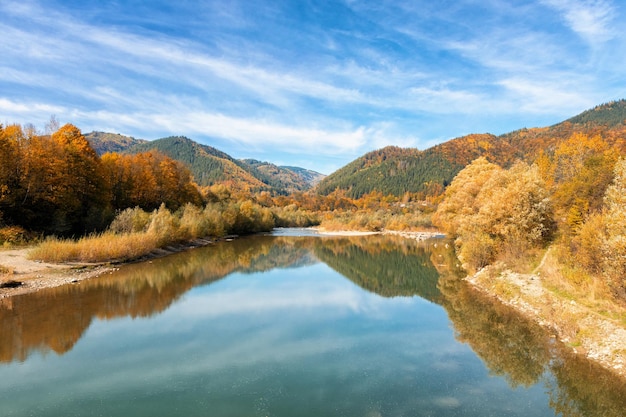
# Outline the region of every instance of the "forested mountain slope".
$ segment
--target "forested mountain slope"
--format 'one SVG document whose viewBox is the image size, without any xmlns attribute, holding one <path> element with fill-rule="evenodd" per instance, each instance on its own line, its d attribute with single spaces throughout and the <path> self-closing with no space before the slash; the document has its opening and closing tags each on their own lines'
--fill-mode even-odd
<svg viewBox="0 0 626 417">
<path fill-rule="evenodd" d="M 307 183 L 312 187 L 318 184 L 322 179 L 326 177 L 326 175 L 320 173 L 315 171 L 300 167 L 290 166 L 281 166 L 281 168 L 294 172 L 298 175 Z"/>
<path fill-rule="evenodd" d="M 137 139 L 119 134 L 95 131 L 84 135 L 98 155 L 102 156 L 104 154 L 108 152 L 116 152 L 120 153 L 133 146 L 147 142 L 142 139 Z"/>
<path fill-rule="evenodd" d="M 257 178 L 276 189 L 290 193 L 298 191 L 305 191 L 311 189 L 324 175 L 307 169 L 296 167 L 282 167 L 271 163 L 252 159 L 239 160 L 250 167 Z"/>
<path fill-rule="evenodd" d="M 174 136 L 147 142 L 130 147 L 124 152 L 131 153 L 138 153 L 153 150 L 157 150 L 172 158 L 185 163 L 191 171 L 196 182 L 200 185 L 212 185 L 216 183 L 225 183 L 234 189 L 257 190 L 269 189 L 271 187 L 258 178 L 244 165 L 223 152 L 212 147 L 200 144 L 182 136 Z"/>
<path fill-rule="evenodd" d="M 453 139 L 423 151 L 412 148 L 387 147 L 366 154 L 333 173 L 319 183 L 316 190 L 323 195 L 327 195 L 336 190 L 343 190 L 349 197 L 358 198 L 373 191 L 400 196 L 408 192 L 421 197 L 439 195 L 452 180 L 457 173 L 472 161 L 481 156 L 503 167 L 508 167 L 517 159 L 533 162 L 542 153 L 550 153 L 561 143 L 569 138 L 575 133 L 582 133 L 589 136 L 601 135 L 610 145 L 619 148 L 622 153 L 626 152 L 626 100 L 620 100 L 597 106 L 565 121 L 549 127 L 537 128 L 525 128 L 498 136 L 490 134 L 473 134 Z"/>
<path fill-rule="evenodd" d="M 130 153 L 135 154 L 152 150 L 156 150 L 187 165 L 191 171 L 196 182 L 202 186 L 217 184 L 224 184 L 235 190 L 261 191 L 266 190 L 281 194 L 285 194 L 297 191 L 306 191 L 316 184 L 323 175 L 303 168 L 289 167 L 279 167 L 271 163 L 254 160 L 238 160 L 223 152 L 210 146 L 200 144 L 188 138 L 181 136 L 174 136 L 151 141 L 141 140 L 117 134 L 101 132 L 91 132 L 85 136 L 97 152 L 101 155 L 107 152 Z"/>
</svg>

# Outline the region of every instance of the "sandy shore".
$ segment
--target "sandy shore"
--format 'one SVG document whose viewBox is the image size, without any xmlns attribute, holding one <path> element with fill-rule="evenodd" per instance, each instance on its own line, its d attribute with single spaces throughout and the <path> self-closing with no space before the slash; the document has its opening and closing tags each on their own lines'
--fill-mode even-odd
<svg viewBox="0 0 626 417">
<path fill-rule="evenodd" d="M 334 230 L 330 231 L 320 227 L 314 227 L 310 229 L 317 231 L 316 232 L 321 235 L 332 236 L 361 236 L 382 234 L 385 235 L 396 235 L 411 239 L 422 240 L 437 237 L 443 237 L 444 235 L 438 232 L 416 231 L 395 231 L 391 230 L 375 231 L 366 231 Z"/>
<path fill-rule="evenodd" d="M 0 299 L 12 296 L 33 292 L 42 289 L 55 287 L 95 277 L 115 269 L 109 266 L 89 264 L 55 264 L 29 260 L 27 256 L 30 248 L 23 248 L 10 250 L 0 250 L 0 267 L 9 273 L 0 274 L 0 286 L 8 285 L 8 287 L 0 288 Z"/>
<path fill-rule="evenodd" d="M 20 248 L 22 249 L 0 250 L 0 271 L 8 271 L 8 273 L 0 273 L 0 299 L 37 291 L 46 288 L 51 288 L 92 278 L 117 270 L 116 264 L 108 263 L 93 264 L 87 263 L 65 263 L 59 264 L 42 262 L 28 259 L 28 252 L 33 248 Z M 139 262 L 160 257 L 190 249 L 209 245 L 217 241 L 212 239 L 197 239 L 183 244 L 173 245 L 160 249 L 156 249 L 147 255 L 129 262 Z M 225 236 L 224 241 L 235 237 L 233 236 Z"/>
<path fill-rule="evenodd" d="M 309 228 L 317 233 L 317 234 L 327 236 L 360 236 L 373 235 L 380 234 L 380 232 L 360 231 L 338 230 L 327 230 L 321 227 L 313 227 Z"/>
</svg>

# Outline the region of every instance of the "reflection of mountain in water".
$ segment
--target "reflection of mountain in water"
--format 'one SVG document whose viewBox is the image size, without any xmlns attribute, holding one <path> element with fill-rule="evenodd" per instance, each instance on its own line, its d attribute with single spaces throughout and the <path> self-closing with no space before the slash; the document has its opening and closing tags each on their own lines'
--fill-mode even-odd
<svg viewBox="0 0 626 417">
<path fill-rule="evenodd" d="M 144 317 L 163 311 L 194 286 L 212 283 L 234 272 L 247 273 L 266 271 L 275 268 L 293 268 L 316 263 L 318 258 L 363 288 L 386 297 L 417 295 L 440 304 L 446 309 L 460 341 L 468 344 L 485 363 L 493 374 L 504 376 L 512 386 L 529 386 L 539 382 L 545 385 L 555 414 L 567 417 L 600 416 L 622 416 L 626 406 L 626 382 L 596 364 L 574 354 L 537 326 L 522 318 L 511 309 L 501 305 L 473 290 L 459 279 L 454 257 L 441 240 L 421 243 L 401 238 L 382 236 L 371 236 L 366 238 L 274 237 L 259 236 L 241 239 L 124 267 L 116 273 L 75 284 L 2 300 L 0 307 L 0 362 L 23 361 L 34 350 L 63 353 L 71 349 L 95 318 L 106 319 L 123 316 Z"/>
<path fill-rule="evenodd" d="M 419 296 L 434 302 L 439 301 L 440 293 L 437 285 L 439 274 L 430 259 L 433 252 L 436 248 L 432 242 L 419 242 L 403 238 L 397 238 L 385 236 L 372 236 L 366 239 L 362 238 L 338 238 L 326 241 L 321 241 L 315 245 L 315 253 L 319 259 L 364 289 L 385 297 L 406 296 Z"/>
</svg>

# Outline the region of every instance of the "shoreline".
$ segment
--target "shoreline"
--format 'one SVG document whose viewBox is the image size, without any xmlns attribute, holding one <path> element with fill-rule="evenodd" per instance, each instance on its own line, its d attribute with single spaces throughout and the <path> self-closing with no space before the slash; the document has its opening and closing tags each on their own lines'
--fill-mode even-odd
<svg viewBox="0 0 626 417">
<path fill-rule="evenodd" d="M 79 263 L 75 262 L 61 263 L 48 263 L 27 259 L 28 252 L 34 247 L 28 247 L 16 249 L 0 250 L 0 267 L 7 268 L 10 272 L 6 274 L 0 274 L 0 300 L 41 290 L 79 282 L 113 272 L 121 265 L 142 262 L 199 247 L 207 246 L 220 241 L 227 241 L 237 237 L 229 235 L 219 238 L 208 238 L 196 239 L 188 242 L 154 250 L 148 254 L 135 259 L 120 261 L 113 260 L 99 263 Z M 418 240 L 444 236 L 437 232 L 415 232 L 386 230 L 380 231 L 357 231 L 345 230 L 329 231 L 319 227 L 309 228 L 321 236 L 364 236 L 380 234 L 398 235 L 407 238 Z"/>
<path fill-rule="evenodd" d="M 380 235 L 395 235 L 417 240 L 425 240 L 431 238 L 445 237 L 445 235 L 439 232 L 419 231 L 398 231 L 385 229 L 381 231 L 357 231 L 343 230 L 331 231 L 327 230 L 322 227 L 317 226 L 309 228 L 320 235 L 325 236 L 357 236 Z"/>
<path fill-rule="evenodd" d="M 507 270 L 500 272 L 493 272 L 494 266 L 489 266 L 475 274 L 464 278 L 476 290 L 512 308 L 524 317 L 534 322 L 551 333 L 556 338 L 575 353 L 595 362 L 626 381 L 626 327 L 615 320 L 601 314 L 593 309 L 554 293 L 544 286 L 539 273 L 525 274 L 515 273 Z"/>
<path fill-rule="evenodd" d="M 111 261 L 99 263 L 79 263 L 75 262 L 61 263 L 49 263 L 28 259 L 27 254 L 34 247 L 29 247 L 17 249 L 0 250 L 0 267 L 9 268 L 10 273 L 0 275 L 0 300 L 29 293 L 33 293 L 43 289 L 52 288 L 74 283 L 93 278 L 118 270 L 121 265 L 143 262 L 188 250 L 209 245 L 219 241 L 228 241 L 236 236 L 226 236 L 218 239 L 196 239 L 182 244 L 172 245 L 154 250 L 148 254 L 134 259 L 123 261 Z M 12 282 L 18 282 L 19 286 L 1 286 Z"/>
</svg>

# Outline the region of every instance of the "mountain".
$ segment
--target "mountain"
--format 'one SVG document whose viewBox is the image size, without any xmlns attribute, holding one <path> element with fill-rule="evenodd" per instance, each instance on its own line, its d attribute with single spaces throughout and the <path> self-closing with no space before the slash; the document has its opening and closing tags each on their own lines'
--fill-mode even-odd
<svg viewBox="0 0 626 417">
<path fill-rule="evenodd" d="M 323 175 L 319 173 L 301 168 L 289 167 L 279 167 L 268 162 L 263 162 L 251 159 L 245 160 L 238 160 L 219 150 L 207 145 L 203 145 L 183 136 L 174 136 L 151 141 L 141 140 L 116 134 L 101 132 L 92 132 L 85 135 L 99 155 L 108 152 L 131 153 L 138 153 L 156 150 L 188 166 L 196 182 L 202 186 L 217 184 L 224 184 L 233 190 L 258 191 L 269 191 L 279 194 L 286 194 L 298 191 L 305 191 L 311 189 Z"/>
<path fill-rule="evenodd" d="M 130 147 L 147 142 L 144 140 L 118 134 L 95 131 L 84 135 L 96 152 L 100 155 L 102 155 L 108 152 L 122 152 Z"/>
<path fill-rule="evenodd" d="M 316 172 L 296 167 L 281 167 L 274 164 L 253 159 L 245 159 L 240 161 L 252 168 L 257 177 L 267 184 L 277 189 L 285 190 L 289 193 L 300 191 L 305 191 L 311 189 L 324 175 Z"/>
<path fill-rule="evenodd" d="M 486 155 L 494 159 L 511 159 L 508 155 L 513 152 L 509 145 L 498 140 L 495 136 L 488 134 L 474 134 L 454 139 L 423 151 L 413 148 L 402 148 L 391 146 L 368 153 L 328 176 L 319 183 L 316 189 L 321 195 L 326 195 L 337 189 L 344 190 L 350 198 L 358 198 L 373 191 L 400 196 L 407 192 L 425 195 L 439 195 L 462 168 L 481 155 Z"/>
<path fill-rule="evenodd" d="M 298 175 L 304 181 L 312 187 L 318 184 L 322 179 L 326 177 L 326 175 L 315 171 L 299 167 L 291 166 L 281 166 L 281 168 L 292 171 Z"/>
<path fill-rule="evenodd" d="M 125 150 L 126 153 L 138 153 L 156 150 L 174 159 L 182 162 L 189 167 L 196 182 L 201 186 L 212 185 L 218 183 L 227 184 L 231 189 L 252 191 L 271 190 L 271 186 L 265 183 L 255 175 L 249 167 L 225 153 L 207 145 L 203 145 L 183 136 L 172 136 L 135 145 Z"/>
<path fill-rule="evenodd" d="M 622 126 L 626 125 L 626 100 L 622 99 L 623 100 L 613 101 L 599 105 L 576 116 L 565 121 L 576 125 L 592 124 L 610 127 Z"/>
<path fill-rule="evenodd" d="M 358 198 L 373 191 L 400 196 L 407 192 L 415 193 L 422 197 L 440 194 L 458 172 L 475 159 L 482 156 L 493 162 L 505 167 L 510 166 L 517 159 L 533 162 L 542 151 L 549 151 L 578 131 L 591 136 L 599 134 L 608 142 L 626 152 L 626 100 L 619 100 L 600 105 L 555 125 L 541 128 L 524 128 L 498 136 L 490 134 L 473 134 L 453 139 L 423 151 L 411 148 L 386 147 L 366 154 L 326 177 L 317 185 L 316 192 L 326 195 L 336 190 L 343 190 L 349 197 Z"/>
</svg>

